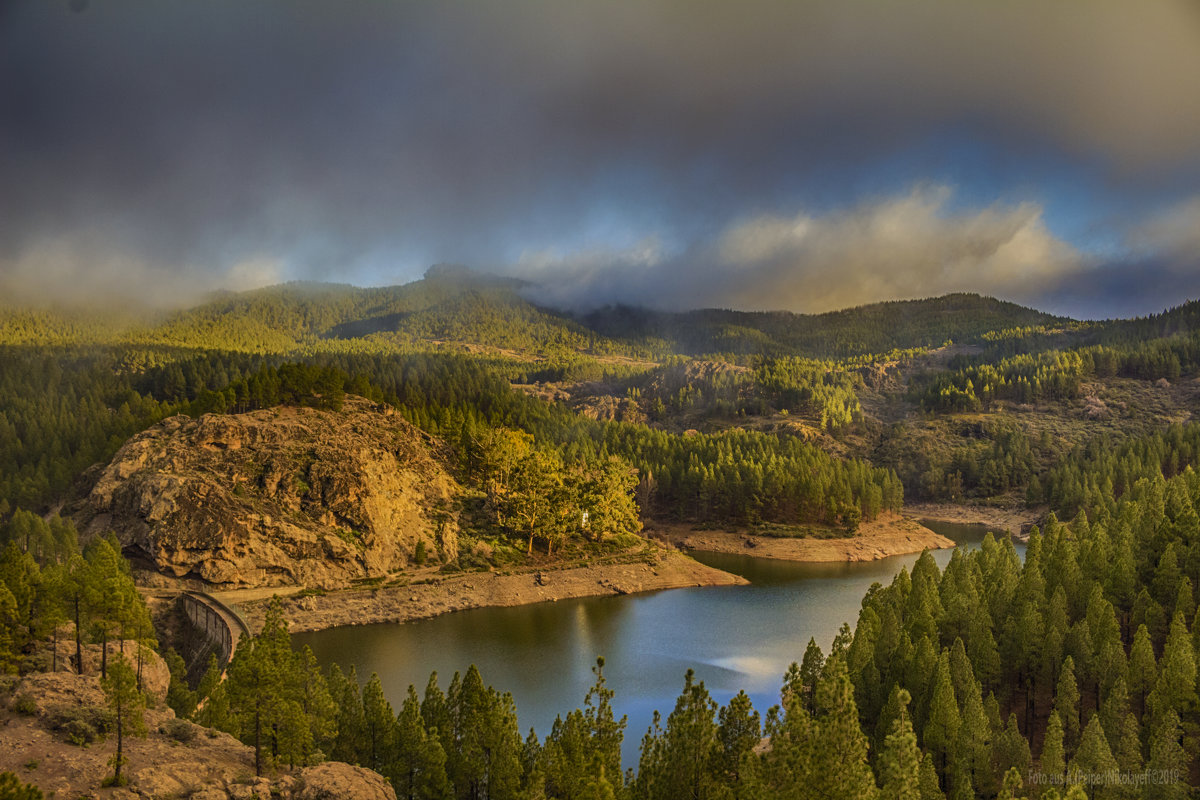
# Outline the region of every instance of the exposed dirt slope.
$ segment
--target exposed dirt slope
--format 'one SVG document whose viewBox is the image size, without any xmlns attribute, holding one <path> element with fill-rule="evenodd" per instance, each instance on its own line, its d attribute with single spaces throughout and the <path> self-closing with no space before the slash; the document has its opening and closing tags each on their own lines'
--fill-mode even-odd
<svg viewBox="0 0 1200 800">
<path fill-rule="evenodd" d="M 471 608 L 513 606 L 578 597 L 616 595 L 691 586 L 744 585 L 745 579 L 701 564 L 680 553 L 657 548 L 644 559 L 605 564 L 597 563 L 509 573 L 482 572 L 432 577 L 423 583 L 406 586 L 338 591 L 323 596 L 289 597 L 282 599 L 284 615 L 292 632 L 326 629 L 334 626 L 408 621 Z M 259 629 L 270 600 L 257 593 L 235 591 L 219 595 L 224 602 L 237 603 L 251 628 Z M 258 599 L 246 599 L 257 594 Z"/>
<path fill-rule="evenodd" d="M 90 491 L 72 511 L 85 533 L 115 532 L 126 550 L 146 557 L 164 574 L 196 578 L 221 586 L 305 585 L 331 587 L 348 585 L 351 579 L 381 577 L 406 566 L 422 540 L 429 554 L 453 557 L 457 548 L 457 524 L 453 507 L 460 489 L 436 457 L 435 443 L 389 408 L 357 398 L 348 398 L 342 411 L 284 407 L 237 415 L 207 415 L 195 420 L 183 416 L 171 417 L 127 442 L 100 472 Z"/>
<path fill-rule="evenodd" d="M 872 522 L 862 524 L 854 536 L 843 538 L 782 538 L 731 531 L 696 530 L 683 526 L 659 528 L 652 535 L 688 549 L 743 554 L 764 558 L 809 562 L 868 561 L 930 549 L 953 548 L 953 541 L 932 531 L 916 522 L 892 513 L 885 513 Z"/>
</svg>

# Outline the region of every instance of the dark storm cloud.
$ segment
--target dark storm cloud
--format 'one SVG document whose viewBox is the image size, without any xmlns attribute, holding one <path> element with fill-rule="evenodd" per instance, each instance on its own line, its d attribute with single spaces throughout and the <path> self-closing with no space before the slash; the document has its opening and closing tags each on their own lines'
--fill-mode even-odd
<svg viewBox="0 0 1200 800">
<path fill-rule="evenodd" d="M 816 2 L 383 2 L 92 2 L 10 3 L 0 11 L 0 207 L 0 270 L 12 288 L 155 286 L 159 296 L 221 283 L 307 277 L 384 280 L 415 277 L 424 264 L 445 259 L 494 266 L 546 247 L 580 247 L 566 260 L 588 261 L 607 233 L 655 237 L 673 253 L 715 252 L 718 236 L 751 219 L 778 220 L 806 214 L 796 198 L 829 186 L 848 197 L 876 164 L 949 129 L 964 131 L 1002 154 L 1035 153 L 1086 166 L 1114 194 L 1134 186 L 1142 197 L 1200 175 L 1200 15 L 1195 2 Z M 738 279 L 713 257 L 692 294 L 711 305 Z M 962 265 L 962 235 L 947 231 L 928 239 L 952 247 L 923 257 Z M 965 222 L 995 214 L 992 197 L 968 214 L 938 208 L 942 219 Z M 818 279 L 836 262 L 814 260 L 801 273 Z M 845 217 L 890 201 L 855 198 Z M 810 251 L 784 248 L 786 264 Z"/>
</svg>

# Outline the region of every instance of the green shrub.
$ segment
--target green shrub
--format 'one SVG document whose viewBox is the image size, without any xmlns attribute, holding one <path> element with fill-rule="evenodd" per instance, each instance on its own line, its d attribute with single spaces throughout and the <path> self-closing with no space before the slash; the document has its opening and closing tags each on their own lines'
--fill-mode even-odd
<svg viewBox="0 0 1200 800">
<path fill-rule="evenodd" d="M 39 706 L 33 695 L 27 692 L 23 692 L 15 697 L 10 706 L 11 710 L 19 714 L 30 716 L 35 715 L 39 710 Z"/>
<path fill-rule="evenodd" d="M 0 776 L 0 798 L 7 800 L 42 800 L 45 795 L 35 786 L 23 783 L 13 772 L 2 772 Z"/>
<path fill-rule="evenodd" d="M 112 712 L 105 706 L 59 706 L 48 710 L 47 719 L 50 728 L 62 734 L 67 741 L 79 746 L 90 744 L 111 730 L 114 722 Z"/>
<path fill-rule="evenodd" d="M 164 722 L 160 727 L 160 732 L 172 739 L 178 742 L 186 744 L 195 740 L 197 736 L 198 727 L 194 724 L 182 719 L 171 719 Z"/>
<path fill-rule="evenodd" d="M 419 566 L 423 565 L 427 559 L 427 554 L 425 541 L 422 539 L 418 541 L 414 550 L 413 559 L 414 563 Z"/>
</svg>

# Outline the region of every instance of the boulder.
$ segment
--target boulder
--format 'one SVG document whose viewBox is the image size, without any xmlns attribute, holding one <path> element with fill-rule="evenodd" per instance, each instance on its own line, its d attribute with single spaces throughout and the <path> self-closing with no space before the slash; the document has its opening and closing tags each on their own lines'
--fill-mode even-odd
<svg viewBox="0 0 1200 800">
<path fill-rule="evenodd" d="M 327 762 L 302 770 L 299 782 L 303 787 L 297 796 L 298 800 L 396 800 L 395 791 L 381 775 L 367 769 L 339 762 Z"/>
</svg>

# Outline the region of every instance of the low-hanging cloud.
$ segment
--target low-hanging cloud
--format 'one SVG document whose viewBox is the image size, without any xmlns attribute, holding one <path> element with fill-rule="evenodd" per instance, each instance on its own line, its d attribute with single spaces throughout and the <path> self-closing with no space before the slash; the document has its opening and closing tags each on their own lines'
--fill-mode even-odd
<svg viewBox="0 0 1200 800">
<path fill-rule="evenodd" d="M 283 277 L 367 281 L 411 279 L 437 260 L 491 264 L 537 246 L 579 253 L 597 270 L 612 260 L 605 232 L 652 229 L 665 249 L 692 251 L 706 271 L 722 260 L 709 233 L 741 218 L 740 237 L 756 239 L 760 277 L 780 283 L 800 263 L 826 263 L 830 253 L 870 254 L 836 245 L 858 218 L 828 210 L 854 204 L 908 214 L 931 227 L 908 243 L 900 262 L 917 260 L 920 241 L 938 242 L 957 276 L 971 263 L 983 269 L 967 287 L 987 292 L 1021 270 L 1039 274 L 1027 255 L 1043 246 L 1054 270 L 1065 246 L 1046 233 L 1035 206 L 1004 204 L 977 215 L 952 213 L 935 197 L 862 202 L 863 192 L 888 194 L 919 180 L 952 181 L 966 168 L 981 204 L 1027 196 L 1067 174 L 1086 175 L 1109 206 L 1160 202 L 1200 176 L 1200 15 L 1194 0 L 1093 0 L 1089 2 L 915 0 L 903 3 L 754 0 L 618 0 L 602 3 L 514 0 L 505 3 L 351 0 L 334 5 L 307 0 L 216 0 L 200 4 L 95 0 L 84 6 L 49 0 L 0 6 L 0 273 L 15 275 L 34 254 L 54 253 L 65 282 L 101 263 L 111 290 L 169 295 L 168 286 L 146 286 L 146 270 L 175 287 L 210 286 L 245 262 L 265 257 L 287 265 Z M 928 288 L 912 287 L 919 270 L 893 270 L 888 252 L 877 273 L 855 268 L 868 287 L 925 294 L 956 281 L 933 273 Z M 942 154 L 944 140 L 976 142 L 984 155 L 967 165 Z M 813 236 L 798 236 L 800 206 L 824 225 Z M 642 252 L 616 268 L 634 276 L 647 269 Z M 816 287 L 814 306 L 854 295 Z M 976 225 L 952 243 L 948 225 Z"/>
<path fill-rule="evenodd" d="M 802 212 L 789 217 L 761 216 L 729 225 L 712 242 L 670 255 L 657 246 L 643 246 L 626 253 L 587 252 L 554 260 L 543 254 L 519 262 L 512 270 L 539 285 L 532 295 L 545 302 L 582 308 L 617 303 L 675 308 L 714 307 L 819 312 L 884 300 L 925 297 L 968 290 L 1031 303 L 1088 268 L 1087 259 L 1072 246 L 1052 235 L 1045 227 L 1040 207 L 1031 203 L 962 211 L 951 210 L 952 190 L 946 187 L 919 187 L 904 195 L 870 201 L 846 210 L 821 215 Z"/>
</svg>

